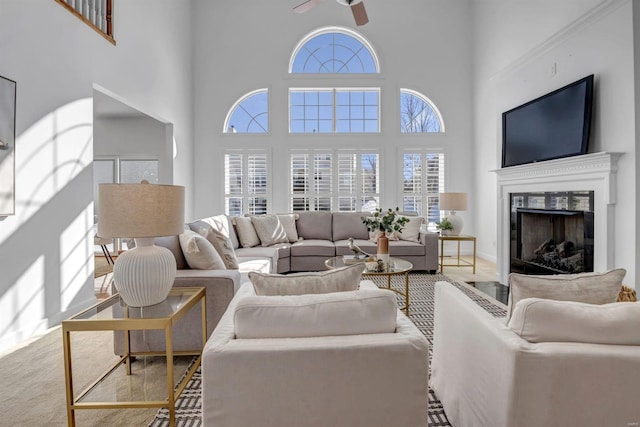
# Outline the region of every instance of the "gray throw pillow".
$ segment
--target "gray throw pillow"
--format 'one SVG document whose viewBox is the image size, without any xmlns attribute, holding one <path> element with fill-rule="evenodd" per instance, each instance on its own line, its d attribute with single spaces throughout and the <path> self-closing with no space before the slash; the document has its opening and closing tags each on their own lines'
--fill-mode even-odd
<svg viewBox="0 0 640 427">
<path fill-rule="evenodd" d="M 252 284 L 257 295 L 267 296 L 284 295 L 294 295 L 315 294 L 358 290 L 359 285 L 364 266 L 363 262 L 353 265 L 324 272 L 319 272 L 299 273 L 286 275 L 274 274 L 267 274 L 256 272 L 250 272 L 248 276 Z"/>
<path fill-rule="evenodd" d="M 250 217 L 253 225 L 260 240 L 262 246 L 270 246 L 277 243 L 288 243 L 286 232 L 278 216 L 270 214 L 268 215 L 252 216 Z"/>
<path fill-rule="evenodd" d="M 236 229 L 240 243 L 243 248 L 254 247 L 260 245 L 260 239 L 258 236 L 250 218 L 248 217 L 241 217 L 239 216 L 234 218 Z"/>
<path fill-rule="evenodd" d="M 622 281 L 626 273 L 625 269 L 616 269 L 601 273 L 560 274 L 556 275 L 527 275 L 511 273 L 508 279 L 510 288 L 507 315 L 507 324 L 516 305 L 521 300 L 527 298 L 539 298 L 562 301 L 572 301 L 593 304 L 605 304 L 615 302 L 622 287 Z"/>
</svg>

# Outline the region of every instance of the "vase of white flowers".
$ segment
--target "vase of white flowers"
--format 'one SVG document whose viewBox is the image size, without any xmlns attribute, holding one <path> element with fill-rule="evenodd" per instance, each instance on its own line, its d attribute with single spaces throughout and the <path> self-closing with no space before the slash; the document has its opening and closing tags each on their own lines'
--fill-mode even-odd
<svg viewBox="0 0 640 427">
<path fill-rule="evenodd" d="M 389 208 L 386 212 L 379 208 L 369 217 L 363 218 L 363 222 L 367 227 L 370 232 L 378 232 L 377 243 L 377 258 L 382 260 L 387 263 L 389 259 L 389 243 L 388 234 L 396 232 L 401 232 L 404 228 L 405 224 L 409 222 L 409 218 L 400 215 L 398 206 L 394 210 Z"/>
</svg>

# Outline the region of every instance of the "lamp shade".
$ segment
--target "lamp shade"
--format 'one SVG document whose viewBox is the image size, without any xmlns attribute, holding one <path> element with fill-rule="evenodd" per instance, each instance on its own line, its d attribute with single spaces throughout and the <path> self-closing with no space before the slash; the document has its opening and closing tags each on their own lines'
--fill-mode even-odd
<svg viewBox="0 0 640 427">
<path fill-rule="evenodd" d="M 448 193 L 439 193 L 440 208 L 441 210 L 458 211 L 462 211 L 467 209 L 467 193 L 457 193 L 452 192 Z"/>
<path fill-rule="evenodd" d="M 184 231 L 184 187 L 180 186 L 149 184 L 145 182 L 138 184 L 99 184 L 98 235 L 104 238 L 113 238 L 117 237 L 136 238 L 178 235 Z"/>
</svg>

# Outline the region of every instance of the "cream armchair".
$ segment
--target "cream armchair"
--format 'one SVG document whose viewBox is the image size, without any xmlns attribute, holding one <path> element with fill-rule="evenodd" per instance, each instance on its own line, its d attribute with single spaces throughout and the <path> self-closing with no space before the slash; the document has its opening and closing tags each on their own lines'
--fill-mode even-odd
<svg viewBox="0 0 640 427">
<path fill-rule="evenodd" d="M 588 304 L 563 301 L 540 300 L 536 298 L 520 301 L 508 326 L 503 318 L 494 318 L 453 286 L 445 282 L 437 282 L 435 294 L 435 320 L 432 368 L 430 382 L 452 425 L 457 427 L 474 426 L 510 427 L 627 426 L 640 422 L 640 406 L 638 398 L 640 379 L 640 346 L 638 330 L 640 307 L 637 303 L 616 303 L 598 307 Z M 604 320 L 593 322 L 600 310 L 609 312 L 600 318 L 612 317 L 628 316 L 628 322 L 612 322 L 609 328 L 603 325 Z M 576 336 L 580 342 L 566 342 L 568 336 Z M 584 342 L 591 338 L 608 344 Z M 591 335 L 578 329 L 590 327 Z M 617 341 L 627 345 L 610 344 Z M 619 307 L 613 304 L 632 304 Z M 578 312 L 577 318 L 570 311 Z"/>
<path fill-rule="evenodd" d="M 371 282 L 365 280 L 358 291 L 287 297 L 273 296 L 257 298 L 250 282 L 241 287 L 205 347 L 203 359 L 203 420 L 205 426 L 218 427 L 288 426 L 305 427 L 387 427 L 392 426 L 415 427 L 427 425 L 428 345 L 424 335 L 396 308 L 395 295 L 390 297 Z M 264 306 L 265 301 L 271 306 L 283 303 L 289 311 L 282 317 Z M 358 295 L 377 298 L 379 292 L 383 297 L 366 308 Z M 391 305 L 391 319 L 389 323 L 389 300 Z M 288 304 L 296 300 L 295 308 Z M 354 334 L 362 327 L 364 332 Z M 384 331 L 376 334 L 375 328 Z"/>
</svg>

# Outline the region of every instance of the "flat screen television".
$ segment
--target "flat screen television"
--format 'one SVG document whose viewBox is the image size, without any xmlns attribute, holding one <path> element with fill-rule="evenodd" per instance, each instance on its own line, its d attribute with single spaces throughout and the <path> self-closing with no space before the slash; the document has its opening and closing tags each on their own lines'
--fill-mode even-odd
<svg viewBox="0 0 640 427">
<path fill-rule="evenodd" d="M 502 113 L 502 167 L 506 167 L 582 154 L 586 154 L 588 149 L 592 111 L 593 88 L 594 74 L 577 81 L 508 111 Z"/>
</svg>

